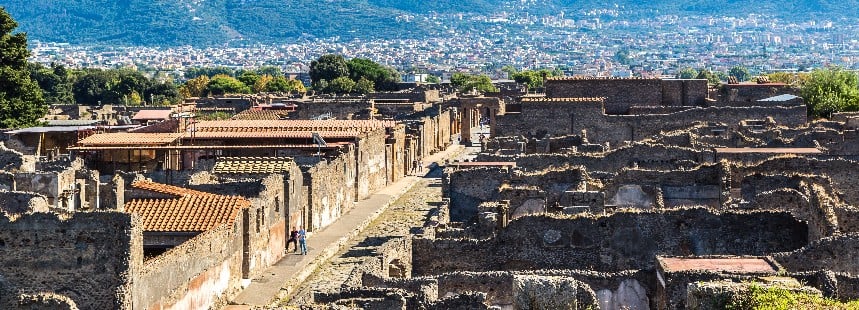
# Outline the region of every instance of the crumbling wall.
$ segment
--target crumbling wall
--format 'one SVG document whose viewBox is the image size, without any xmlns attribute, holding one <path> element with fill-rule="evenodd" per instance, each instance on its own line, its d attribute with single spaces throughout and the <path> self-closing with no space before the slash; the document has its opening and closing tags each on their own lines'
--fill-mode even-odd
<svg viewBox="0 0 859 310">
<path fill-rule="evenodd" d="M 668 114 L 610 115 L 610 107 L 607 101 L 604 114 L 602 102 L 594 99 L 544 98 L 522 100 L 522 113 L 510 113 L 497 117 L 497 136 L 522 136 L 540 138 L 550 135 L 556 136 L 577 134 L 583 130 L 588 130 L 588 138 L 591 143 L 601 144 L 620 145 L 627 142 L 640 141 L 657 135 L 661 132 L 683 129 L 689 126 L 690 121 L 704 121 L 724 123 L 732 130 L 740 129 L 741 121 L 749 119 L 772 119 L 777 124 L 787 126 L 803 126 L 807 120 L 805 105 L 785 107 L 776 106 L 770 107 L 696 107 Z"/>
<path fill-rule="evenodd" d="M 443 191 L 446 196 L 450 198 L 450 217 L 452 221 L 466 221 L 473 217 L 477 212 L 477 206 L 482 202 L 495 200 L 498 196 L 499 188 L 504 179 L 509 179 L 509 173 L 497 168 L 479 168 L 454 171 L 445 173 L 445 180 L 443 180 Z"/>
<path fill-rule="evenodd" d="M 223 305 L 240 291 L 242 275 L 242 257 L 243 253 L 242 236 L 244 222 L 239 218 L 231 225 L 224 225 L 200 234 L 189 240 L 146 262 L 134 281 L 133 308 L 146 309 L 172 308 L 177 309 L 208 309 Z"/>
<path fill-rule="evenodd" d="M 142 249 L 142 233 L 137 219 L 128 214 L 112 212 L 94 212 L 90 213 L 78 213 L 65 217 L 50 213 L 37 213 L 21 215 L 13 220 L 0 214 L 0 276 L 19 293 L 36 293 L 47 292 L 68 297 L 79 307 L 85 309 L 127 309 L 132 307 L 132 282 L 137 280 L 135 275 L 143 258 Z M 0 307 L 10 309 L 18 306 L 6 304 Z"/>
<path fill-rule="evenodd" d="M 827 270 L 846 273 L 852 275 L 859 275 L 859 262 L 855 258 L 856 251 L 859 250 L 859 234 L 855 233 L 841 234 L 821 239 L 813 242 L 804 247 L 793 251 L 774 254 L 772 255 L 775 260 L 789 271 L 793 272 Z"/>
<path fill-rule="evenodd" d="M 703 209 L 680 209 L 646 212 L 621 212 L 602 217 L 588 216 L 568 218 L 541 216 L 522 217 L 511 222 L 493 238 L 487 240 L 413 239 L 413 275 L 429 275 L 457 271 L 526 270 L 554 268 L 561 269 L 589 269 L 599 271 L 614 271 L 630 269 L 653 269 L 655 255 L 760 255 L 803 247 L 808 241 L 807 226 L 786 212 L 728 212 L 720 213 Z M 725 238 L 725 236 L 743 236 L 735 238 Z"/>
<path fill-rule="evenodd" d="M 607 197 L 615 197 L 623 189 L 629 186 L 650 186 L 660 189 L 661 197 L 665 207 L 692 206 L 707 206 L 715 208 L 720 208 L 722 182 L 721 169 L 719 165 L 705 165 L 689 170 L 675 170 L 667 171 L 635 169 L 623 169 L 605 186 L 604 191 Z M 660 202 L 653 200 L 651 206 L 660 206 Z"/>
<path fill-rule="evenodd" d="M 857 177 L 856 171 L 859 166 L 859 162 L 841 159 L 834 159 L 822 160 L 796 156 L 779 156 L 754 164 L 734 166 L 731 170 L 733 183 L 731 188 L 740 188 L 744 176 L 757 173 L 775 175 L 781 174 L 785 171 L 790 171 L 797 174 L 816 175 L 823 175 L 827 177 L 831 180 L 833 185 L 837 190 L 837 195 L 846 203 L 854 206 L 859 205 L 859 182 L 855 181 Z"/>
<path fill-rule="evenodd" d="M 51 207 L 44 196 L 35 193 L 25 192 L 13 192 L 0 190 L 0 213 L 5 213 L 9 216 L 16 214 L 22 214 L 30 212 L 47 212 Z"/>
<path fill-rule="evenodd" d="M 669 170 L 695 163 L 700 162 L 702 157 L 701 152 L 688 148 L 675 147 L 644 143 L 636 143 L 631 145 L 618 148 L 603 154 L 533 154 L 517 156 L 480 154 L 476 161 L 515 161 L 518 167 L 532 171 L 544 170 L 550 167 L 583 166 L 588 173 L 599 172 L 617 173 L 620 169 L 628 167 L 637 167 L 641 169 L 662 170 Z"/>
</svg>

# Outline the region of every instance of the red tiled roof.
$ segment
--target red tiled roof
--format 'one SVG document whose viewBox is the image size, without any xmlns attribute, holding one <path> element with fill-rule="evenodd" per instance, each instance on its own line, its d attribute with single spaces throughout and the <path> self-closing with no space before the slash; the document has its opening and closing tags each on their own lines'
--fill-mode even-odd
<svg viewBox="0 0 859 310">
<path fill-rule="evenodd" d="M 141 110 L 136 113 L 132 119 L 135 120 L 164 120 L 169 119 L 173 111 L 168 109 L 169 110 Z"/>
<path fill-rule="evenodd" d="M 396 121 L 370 120 L 225 120 L 223 121 L 205 121 L 197 123 L 193 125 L 197 132 L 260 132 L 283 131 L 310 131 L 314 132 L 331 131 L 354 131 L 363 132 L 381 128 L 387 128 L 396 126 Z"/>
<path fill-rule="evenodd" d="M 164 199 L 133 199 L 125 204 L 125 211 L 129 213 L 135 213 L 142 219 L 144 231 L 175 232 L 201 232 L 213 229 L 223 224 L 232 225 L 241 210 L 250 206 L 250 202 L 244 197 L 219 195 L 168 185 L 145 181 L 137 181 L 131 185 L 141 189 L 177 196 L 176 198 Z"/>
<path fill-rule="evenodd" d="M 304 138 L 308 139 L 312 138 L 313 132 L 309 131 L 277 131 L 273 132 L 204 132 L 186 133 L 184 137 L 186 139 L 225 139 L 248 138 L 293 138 L 297 139 Z M 317 133 L 323 138 L 353 138 L 358 136 L 359 132 L 333 131 L 321 131 Z"/>
<path fill-rule="evenodd" d="M 180 133 L 102 133 L 90 136 L 83 139 L 78 142 L 79 145 L 87 146 L 106 145 L 164 145 L 172 143 L 179 139 L 183 135 Z"/>
</svg>

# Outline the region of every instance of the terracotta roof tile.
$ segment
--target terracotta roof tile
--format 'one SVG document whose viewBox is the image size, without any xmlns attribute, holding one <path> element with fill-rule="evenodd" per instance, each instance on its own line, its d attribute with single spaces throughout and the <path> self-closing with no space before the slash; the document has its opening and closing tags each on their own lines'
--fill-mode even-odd
<svg viewBox="0 0 859 310">
<path fill-rule="evenodd" d="M 237 120 L 281 120 L 288 114 L 287 111 L 279 110 L 245 110 L 235 115 L 230 119 Z"/>
<path fill-rule="evenodd" d="M 224 139 L 247 138 L 271 138 L 275 139 L 284 138 L 293 138 L 297 139 L 304 138 L 308 139 L 312 138 L 313 131 L 283 131 L 257 132 L 252 131 L 248 132 L 202 132 L 186 133 L 184 137 L 186 139 Z M 353 138 L 358 136 L 361 132 L 335 131 L 319 131 L 318 134 L 324 138 Z"/>
<path fill-rule="evenodd" d="M 174 111 L 167 109 L 165 110 L 141 110 L 136 113 L 132 119 L 135 120 L 165 120 L 170 118 L 170 116 Z"/>
<path fill-rule="evenodd" d="M 110 145 L 164 145 L 172 143 L 179 139 L 183 135 L 180 133 L 102 133 L 92 135 L 83 139 L 78 142 L 79 145 L 87 146 Z"/>
<path fill-rule="evenodd" d="M 288 172 L 293 162 L 291 158 L 281 157 L 268 157 L 246 158 L 220 158 L 213 168 L 213 173 L 281 173 Z"/>
<path fill-rule="evenodd" d="M 176 198 L 164 199 L 135 199 L 128 201 L 125 205 L 126 212 L 136 214 L 142 219 L 144 231 L 177 232 L 200 232 L 209 230 L 224 224 L 232 225 L 241 210 L 250 206 L 250 202 L 244 197 L 219 195 L 168 185 L 145 181 L 133 182 L 132 186 L 143 189 L 177 196 Z"/>
<path fill-rule="evenodd" d="M 194 124 L 194 127 L 197 132 L 265 132 L 288 131 L 310 131 L 314 132 L 331 131 L 353 131 L 364 132 L 380 128 L 387 128 L 396 126 L 396 121 L 370 120 L 226 120 L 224 121 L 205 121 Z"/>
</svg>

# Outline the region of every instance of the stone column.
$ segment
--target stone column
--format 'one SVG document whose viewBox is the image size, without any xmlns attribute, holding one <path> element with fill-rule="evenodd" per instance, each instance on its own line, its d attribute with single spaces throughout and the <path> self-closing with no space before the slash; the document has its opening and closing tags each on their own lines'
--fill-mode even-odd
<svg viewBox="0 0 859 310">
<path fill-rule="evenodd" d="M 462 115 L 461 128 L 461 142 L 465 144 L 470 143 L 471 131 L 470 129 L 472 125 L 472 109 L 463 107 Z"/>
</svg>

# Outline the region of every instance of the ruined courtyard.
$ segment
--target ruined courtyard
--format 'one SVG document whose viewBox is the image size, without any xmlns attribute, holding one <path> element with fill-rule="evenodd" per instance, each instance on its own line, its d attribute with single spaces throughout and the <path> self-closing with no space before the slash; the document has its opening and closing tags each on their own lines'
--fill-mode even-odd
<svg viewBox="0 0 859 310">
<path fill-rule="evenodd" d="M 105 115 L 130 114 L 142 122 L 137 126 L 44 127 L 6 132 L 0 154 L 0 308 L 59 309 L 236 309 L 294 307 L 328 309 L 719 309 L 751 285 L 785 288 L 844 301 L 859 299 L 859 265 L 853 257 L 859 248 L 859 113 L 837 113 L 826 119 L 810 119 L 804 101 L 787 85 L 767 81 L 709 86 L 706 80 L 557 77 L 546 79 L 544 93 L 534 94 L 512 88 L 493 93 L 462 94 L 445 87 L 415 89 L 360 98 L 201 98 L 165 111 L 113 111 L 113 107 L 98 107 Z M 293 254 L 287 240 L 296 227 L 309 231 L 310 259 Z M 197 120 L 189 115 L 207 109 L 228 109 L 233 117 L 225 120 Z M 366 209 L 369 215 L 349 225 L 344 220 Z M 56 107 L 57 117 L 80 112 Z"/>
</svg>

